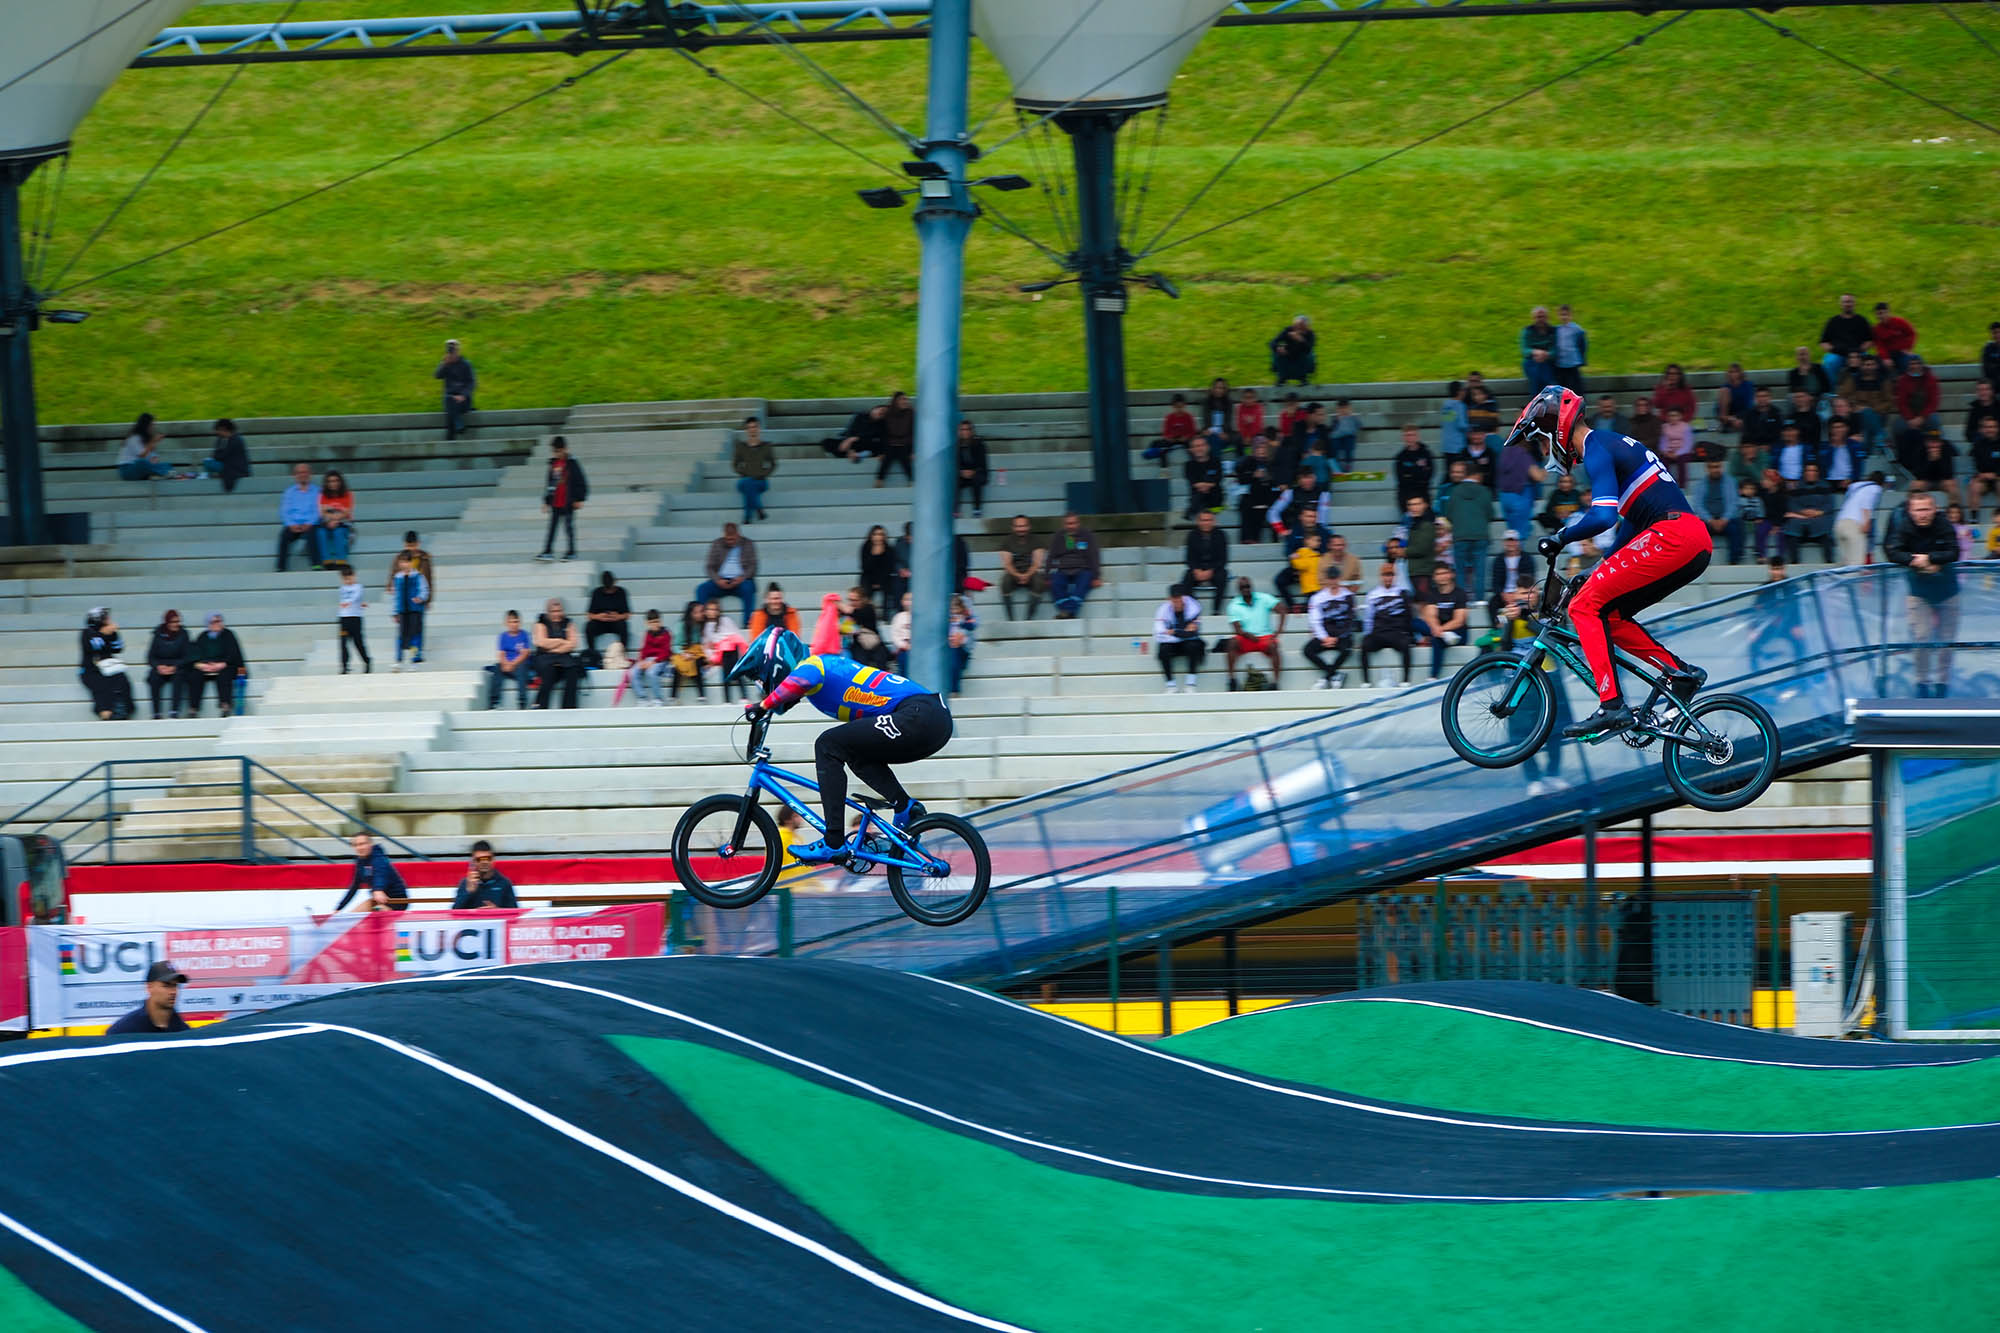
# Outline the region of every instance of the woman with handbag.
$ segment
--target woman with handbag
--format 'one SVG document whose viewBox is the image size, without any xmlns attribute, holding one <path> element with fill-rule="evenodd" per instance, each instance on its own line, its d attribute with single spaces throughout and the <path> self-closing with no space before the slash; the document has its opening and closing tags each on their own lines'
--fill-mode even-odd
<svg viewBox="0 0 2000 1333">
<path fill-rule="evenodd" d="M 100 720 L 124 720 L 132 716 L 134 710 L 131 684 L 121 657 L 124 643 L 108 608 L 99 607 L 89 610 L 81 636 L 80 676 L 92 699 L 92 705 Z"/>
<path fill-rule="evenodd" d="M 156 720 L 164 717 L 179 718 L 183 710 L 186 681 L 183 671 L 192 644 L 177 611 L 168 609 L 153 632 L 147 655 L 148 669 L 148 684 L 153 716 Z M 162 693 L 169 695 L 166 712 L 162 708 Z"/>
</svg>

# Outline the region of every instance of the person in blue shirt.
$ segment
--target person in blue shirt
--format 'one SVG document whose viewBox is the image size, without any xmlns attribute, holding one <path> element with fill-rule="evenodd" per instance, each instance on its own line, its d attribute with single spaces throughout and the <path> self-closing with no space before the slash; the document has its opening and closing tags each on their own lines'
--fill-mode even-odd
<svg viewBox="0 0 2000 1333">
<path fill-rule="evenodd" d="M 319 537 L 321 522 L 321 490 L 313 481 L 310 464 L 301 462 L 294 465 L 292 473 L 295 482 L 282 493 L 280 504 L 281 529 L 278 538 L 276 568 L 278 572 L 286 571 L 291 546 L 297 542 L 305 542 L 310 564 L 317 565 L 324 562 Z"/>
<path fill-rule="evenodd" d="M 797 635 L 775 626 L 759 635 L 730 674 L 756 678 L 767 692 L 761 699 L 743 704 L 750 717 L 783 713 L 803 699 L 841 724 L 822 731 L 815 741 L 815 761 L 827 836 L 789 849 L 800 862 L 824 862 L 841 853 L 848 769 L 893 805 L 895 826 L 902 829 L 925 812 L 900 783 L 889 765 L 919 761 L 940 751 L 953 735 L 953 720 L 941 696 L 914 681 L 834 654 L 809 654 Z"/>
<path fill-rule="evenodd" d="M 489 675 L 487 698 L 487 709 L 497 709 L 505 684 L 511 680 L 516 686 L 518 708 L 528 708 L 527 685 L 532 672 L 529 663 L 532 652 L 532 639 L 522 628 L 518 611 L 510 610 L 505 613 L 504 627 L 496 642 L 496 660 L 485 668 Z"/>
<path fill-rule="evenodd" d="M 423 662 L 423 629 L 424 613 L 429 601 L 429 583 L 407 553 L 398 556 L 398 568 L 392 579 L 392 603 L 398 624 L 398 635 L 395 670 L 402 671 L 405 650 L 412 652 L 412 665 Z"/>
<path fill-rule="evenodd" d="M 1571 601 L 1569 613 L 1599 694 L 1599 712 L 1564 729 L 1565 736 L 1596 739 L 1632 728 L 1635 718 L 1624 702 L 1611 645 L 1666 671 L 1672 692 L 1685 704 L 1706 680 L 1706 673 L 1673 654 L 1637 623 L 1635 614 L 1699 578 L 1710 562 L 1714 548 L 1707 528 L 1657 455 L 1633 438 L 1583 422 L 1584 400 L 1571 389 L 1553 385 L 1540 391 L 1522 412 L 1509 439 L 1545 445 L 1547 469 L 1559 473 L 1583 465 L 1592 501 L 1572 514 L 1560 530 L 1538 543 L 1542 556 L 1552 559 L 1566 546 L 1617 526 L 1618 545 L 1603 559 Z"/>
<path fill-rule="evenodd" d="M 386 852 L 368 833 L 357 833 L 350 839 L 355 859 L 353 874 L 346 892 L 333 909 L 340 913 L 359 894 L 362 898 L 357 910 L 406 910 L 408 906 L 407 887 L 403 879 L 390 861 Z"/>
</svg>

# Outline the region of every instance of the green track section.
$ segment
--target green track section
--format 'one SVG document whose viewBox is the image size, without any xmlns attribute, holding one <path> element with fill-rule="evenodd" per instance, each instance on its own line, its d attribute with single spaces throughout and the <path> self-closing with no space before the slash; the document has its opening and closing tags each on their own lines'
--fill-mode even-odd
<svg viewBox="0 0 2000 1333">
<path fill-rule="evenodd" d="M 89 1328 L 63 1312 L 6 1269 L 0 1267 L 0 1329 L 10 1333 L 90 1333 Z"/>
<path fill-rule="evenodd" d="M 1222 1198 L 1141 1187 L 1048 1167 L 756 1062 L 697 1044 L 619 1036 L 610 1040 L 667 1084 L 724 1140 L 910 1281 L 955 1304 L 1039 1331 L 1214 1333 L 1218 1330 L 1557 1329 L 1681 1330 L 1742 1325 L 1954 1329 L 1988 1326 L 2000 1293 L 2000 1181 L 1849 1192 L 1809 1192 L 1554 1204 L 1482 1205 L 1379 1204 Z"/>
<path fill-rule="evenodd" d="M 1986 1122 L 2000 1112 L 2000 1060 L 1922 1069 L 1806 1070 L 1659 1054 L 1498 1018 L 1411 1004 L 1348 1002 L 1269 1010 L 1194 1030 L 1162 1044 L 1175 1052 L 1265 1076 L 1331 1088 L 1357 1095 L 1442 1109 L 1562 1121 L 1744 1131 L 1874 1130 Z"/>
</svg>

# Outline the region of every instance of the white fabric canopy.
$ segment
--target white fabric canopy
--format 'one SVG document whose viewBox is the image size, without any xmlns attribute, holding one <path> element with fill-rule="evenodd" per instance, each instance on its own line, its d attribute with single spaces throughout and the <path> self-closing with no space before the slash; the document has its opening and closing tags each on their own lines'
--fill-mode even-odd
<svg viewBox="0 0 2000 1333">
<path fill-rule="evenodd" d="M 974 31 L 1008 71 L 1017 105 L 1045 111 L 1076 100 L 1079 106 L 1143 108 L 1165 102 L 1170 83 L 1184 60 L 1222 11 L 1222 0 L 974 0 Z"/>
<path fill-rule="evenodd" d="M 0 158 L 45 156 L 66 146 L 76 125 L 151 39 L 196 2 L 192 0 L 0 0 Z"/>
</svg>

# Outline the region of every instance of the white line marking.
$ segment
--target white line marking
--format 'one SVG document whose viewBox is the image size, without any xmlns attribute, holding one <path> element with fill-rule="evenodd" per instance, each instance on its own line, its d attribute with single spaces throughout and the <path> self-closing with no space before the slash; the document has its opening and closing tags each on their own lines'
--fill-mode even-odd
<svg viewBox="0 0 2000 1333">
<path fill-rule="evenodd" d="M 92 1278 L 142 1308 L 188 1333 L 207 1333 L 202 1327 L 160 1304 L 134 1288 L 5 1213 L 0 1211 L 0 1225 Z"/>
<path fill-rule="evenodd" d="M 0 1059 L 0 1066 L 117 1055 L 142 1050 L 171 1051 L 332 1032 L 362 1039 L 427 1066 L 481 1092 L 569 1138 L 702 1205 L 793 1246 L 877 1288 L 922 1307 L 997 1333 L 1031 1333 L 1026 1329 L 965 1310 L 888 1277 L 804 1235 L 700 1187 L 464 1069 L 387 1037 L 338 1024 L 302 1023 L 280 1029 L 228 1037 L 78 1048 Z M 1 1222 L 190 1333 L 206 1333 L 201 1329 L 1 1214 Z"/>
</svg>

